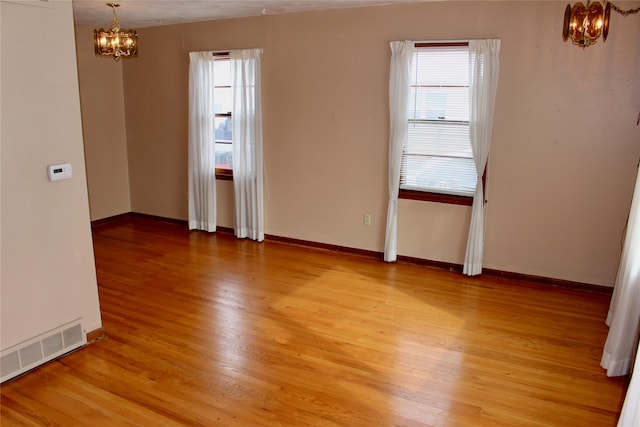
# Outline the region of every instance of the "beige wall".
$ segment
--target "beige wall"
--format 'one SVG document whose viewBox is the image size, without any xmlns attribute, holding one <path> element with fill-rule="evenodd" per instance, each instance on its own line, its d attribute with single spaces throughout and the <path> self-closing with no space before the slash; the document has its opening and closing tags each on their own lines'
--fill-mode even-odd
<svg viewBox="0 0 640 427">
<path fill-rule="evenodd" d="M 219 227 L 233 228 L 235 223 L 235 213 L 234 192 L 233 181 L 217 180 L 216 192 L 217 202 L 216 210 L 217 214 L 216 220 Z"/>
<path fill-rule="evenodd" d="M 608 41 L 583 50 L 561 40 L 561 25 L 565 2 L 440 2 L 270 16 L 140 29 L 140 58 L 123 63 L 132 210 L 139 212 L 182 219 L 187 218 L 187 109 L 188 51 L 263 47 L 263 110 L 266 181 L 265 198 L 266 233 L 375 251 L 383 251 L 387 202 L 388 98 L 389 40 L 425 40 L 497 37 L 502 40 L 501 63 L 490 164 L 485 266 L 489 268 L 610 286 L 615 277 L 640 149 L 640 127 L 635 125 L 640 105 L 640 49 L 640 20 L 614 13 Z M 399 254 L 459 264 L 463 261 L 470 208 L 402 200 L 399 215 Z M 364 213 L 372 214 L 372 226 L 363 226 Z M 621 2 L 622 7 L 637 7 L 639 2 Z"/>
<path fill-rule="evenodd" d="M 86 27 L 76 27 L 76 45 L 84 143 L 91 220 L 97 220 L 131 211 L 124 106 L 124 98 L 121 63 L 109 58 L 95 57 L 93 45 L 93 29 Z"/>
<path fill-rule="evenodd" d="M 1 55 L 1 151 L 1 249 L 0 348 L 4 349 L 81 317 L 85 331 L 100 329 L 101 323 L 91 235 L 84 162 L 71 1 L 33 2 L 28 5 L 2 1 L 0 5 L 2 50 Z M 47 164 L 71 162 L 74 176 L 69 180 L 49 182 L 47 178 Z M 42 29 L 55 36 L 55 44 L 43 43 Z"/>
</svg>

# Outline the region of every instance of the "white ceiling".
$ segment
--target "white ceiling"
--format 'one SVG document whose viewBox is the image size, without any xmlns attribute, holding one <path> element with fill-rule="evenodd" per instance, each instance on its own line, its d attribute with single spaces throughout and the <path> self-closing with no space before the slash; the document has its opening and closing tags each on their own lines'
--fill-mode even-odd
<svg viewBox="0 0 640 427">
<path fill-rule="evenodd" d="M 405 3 L 429 1 L 434 0 L 119 0 L 120 5 L 117 9 L 117 13 L 121 27 L 128 29 L 193 22 L 252 16 L 279 14 L 305 11 L 372 6 L 399 3 Z M 105 4 L 110 0 L 73 0 L 73 11 L 76 24 L 97 27 L 108 27 L 112 21 L 113 15 L 111 9 Z"/>
</svg>

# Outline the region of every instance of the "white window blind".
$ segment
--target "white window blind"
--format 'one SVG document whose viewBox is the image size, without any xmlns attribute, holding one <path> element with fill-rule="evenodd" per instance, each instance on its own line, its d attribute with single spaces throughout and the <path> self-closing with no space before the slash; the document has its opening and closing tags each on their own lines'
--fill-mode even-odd
<svg viewBox="0 0 640 427">
<path fill-rule="evenodd" d="M 412 77 L 408 116 L 408 133 L 403 149 L 400 189 L 432 192 L 473 197 L 477 178 L 469 136 L 469 51 L 467 45 L 431 45 L 424 47 L 417 47 L 414 53 L 412 64 Z"/>
</svg>

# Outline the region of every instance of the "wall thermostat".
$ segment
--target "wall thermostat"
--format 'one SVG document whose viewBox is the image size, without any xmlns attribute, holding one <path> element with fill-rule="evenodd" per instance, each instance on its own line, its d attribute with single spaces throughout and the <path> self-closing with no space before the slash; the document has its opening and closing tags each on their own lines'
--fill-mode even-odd
<svg viewBox="0 0 640 427">
<path fill-rule="evenodd" d="M 68 179 L 72 177 L 72 168 L 70 163 L 66 163 L 63 164 L 48 165 L 47 169 L 48 173 L 48 178 L 51 182 L 59 180 Z"/>
</svg>

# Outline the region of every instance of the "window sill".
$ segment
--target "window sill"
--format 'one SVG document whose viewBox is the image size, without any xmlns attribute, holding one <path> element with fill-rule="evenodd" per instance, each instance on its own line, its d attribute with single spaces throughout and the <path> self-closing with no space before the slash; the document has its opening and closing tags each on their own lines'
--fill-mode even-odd
<svg viewBox="0 0 640 427">
<path fill-rule="evenodd" d="M 233 171 L 229 169 L 224 169 L 216 168 L 215 171 L 215 175 L 216 179 L 221 180 L 233 181 Z"/>
<path fill-rule="evenodd" d="M 472 206 L 473 202 L 473 197 L 453 195 L 429 192 L 400 189 L 398 197 L 400 199 L 406 199 L 450 204 Z"/>
</svg>

